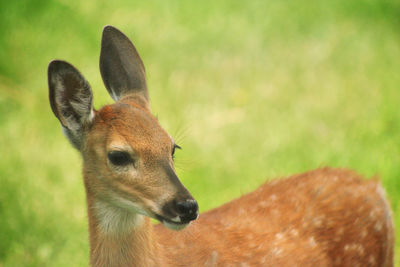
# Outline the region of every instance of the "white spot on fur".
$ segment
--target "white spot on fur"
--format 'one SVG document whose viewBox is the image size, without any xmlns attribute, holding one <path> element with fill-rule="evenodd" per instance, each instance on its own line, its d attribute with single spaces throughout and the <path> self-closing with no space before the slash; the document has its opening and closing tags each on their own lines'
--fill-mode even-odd
<svg viewBox="0 0 400 267">
<path fill-rule="evenodd" d="M 351 244 L 346 244 L 344 247 L 344 251 L 349 252 L 351 251 L 356 252 L 360 255 L 364 255 L 364 248 L 361 244 L 357 243 L 349 243 Z"/>
<path fill-rule="evenodd" d="M 372 255 L 370 255 L 368 259 L 368 263 L 372 265 L 375 265 L 376 264 L 376 260 L 374 256 Z"/>
<path fill-rule="evenodd" d="M 373 219 L 376 217 L 376 212 L 377 211 L 373 210 L 369 213 L 369 217 Z"/>
<path fill-rule="evenodd" d="M 290 234 L 295 237 L 297 237 L 299 233 L 297 229 L 292 229 L 291 231 L 290 229 Z"/>
<path fill-rule="evenodd" d="M 336 242 L 339 242 L 341 239 L 341 237 L 339 236 L 334 236 L 333 240 Z"/>
<path fill-rule="evenodd" d="M 367 230 L 364 228 L 361 233 L 361 237 L 364 238 L 367 236 Z"/>
<path fill-rule="evenodd" d="M 212 251 L 210 257 L 210 259 L 206 261 L 205 266 L 208 267 L 212 267 L 217 266 L 218 257 L 218 253 L 216 251 Z"/>
<path fill-rule="evenodd" d="M 344 228 L 342 227 L 340 228 L 336 231 L 337 236 L 338 235 L 343 235 L 344 231 Z"/>
<path fill-rule="evenodd" d="M 279 233 L 275 234 L 276 241 L 277 240 L 282 240 L 284 238 L 284 234 L 282 233 Z"/>
<path fill-rule="evenodd" d="M 314 237 L 312 237 L 314 236 L 310 237 L 308 241 L 311 247 L 315 247 L 317 245 Z"/>
<path fill-rule="evenodd" d="M 314 226 L 319 227 L 321 227 L 323 223 L 323 218 L 324 220 L 323 216 L 319 216 L 321 217 L 315 217 L 312 219 Z"/>
<path fill-rule="evenodd" d="M 362 256 L 364 255 L 364 248 L 360 243 L 357 248 L 358 253 Z"/>
<path fill-rule="evenodd" d="M 280 256 L 282 254 L 283 250 L 282 248 L 278 247 L 274 247 L 271 252 L 272 254 L 272 255 L 276 256 Z"/>
<path fill-rule="evenodd" d="M 375 223 L 374 228 L 374 230 L 378 232 L 382 230 L 383 227 L 382 222 L 378 221 L 379 222 Z"/>
</svg>

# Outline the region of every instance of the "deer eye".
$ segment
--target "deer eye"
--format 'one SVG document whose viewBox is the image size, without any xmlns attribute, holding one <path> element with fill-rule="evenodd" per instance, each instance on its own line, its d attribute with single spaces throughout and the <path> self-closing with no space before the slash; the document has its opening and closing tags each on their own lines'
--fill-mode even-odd
<svg viewBox="0 0 400 267">
<path fill-rule="evenodd" d="M 172 156 L 174 159 L 175 150 L 177 149 L 181 149 L 181 147 L 179 145 L 175 144 L 173 146 L 172 152 Z"/>
<path fill-rule="evenodd" d="M 120 166 L 125 166 L 129 164 L 133 163 L 133 160 L 129 153 L 122 151 L 109 151 L 107 155 L 109 160 L 113 165 Z"/>
</svg>

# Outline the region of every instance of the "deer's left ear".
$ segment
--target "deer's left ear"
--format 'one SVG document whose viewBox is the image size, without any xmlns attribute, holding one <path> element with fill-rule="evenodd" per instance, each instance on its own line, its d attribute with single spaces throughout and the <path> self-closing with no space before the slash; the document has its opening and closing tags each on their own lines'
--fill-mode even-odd
<svg viewBox="0 0 400 267">
<path fill-rule="evenodd" d="M 117 101 L 124 96 L 132 94 L 138 94 L 143 96 L 148 102 L 148 94 L 145 75 L 145 69 L 142 61 L 136 49 L 130 40 L 121 32 L 117 29 L 111 26 L 106 26 L 103 31 L 101 47 L 100 62 L 100 70 L 103 81 L 109 93 L 114 100 Z"/>
<path fill-rule="evenodd" d="M 65 61 L 55 60 L 49 63 L 48 72 L 49 98 L 51 107 L 54 114 L 58 118 L 67 137 L 75 148 L 81 149 L 84 127 L 91 122 L 94 116 L 92 92 L 88 83 L 75 67 Z"/>
</svg>

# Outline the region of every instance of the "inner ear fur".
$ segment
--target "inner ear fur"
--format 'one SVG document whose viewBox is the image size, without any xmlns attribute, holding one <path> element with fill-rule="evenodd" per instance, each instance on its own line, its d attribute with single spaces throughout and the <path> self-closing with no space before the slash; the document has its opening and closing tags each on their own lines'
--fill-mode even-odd
<svg viewBox="0 0 400 267">
<path fill-rule="evenodd" d="M 93 104 L 93 95 L 89 84 L 76 68 L 67 62 L 58 60 L 55 60 L 49 63 L 48 72 L 49 95 L 50 105 L 53 112 L 60 122 L 67 137 L 75 147 L 79 149 L 81 146 L 84 126 L 92 121 L 94 115 Z"/>
</svg>

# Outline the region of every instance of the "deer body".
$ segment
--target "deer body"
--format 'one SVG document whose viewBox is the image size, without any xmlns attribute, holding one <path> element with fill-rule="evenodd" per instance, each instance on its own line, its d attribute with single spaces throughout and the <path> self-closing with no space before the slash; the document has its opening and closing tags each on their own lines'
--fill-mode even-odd
<svg viewBox="0 0 400 267">
<path fill-rule="evenodd" d="M 90 244 L 90 262 L 92 266 L 158 266 L 317 266 L 393 266 L 394 235 L 391 212 L 379 182 L 372 180 L 366 181 L 353 172 L 345 170 L 324 168 L 287 178 L 266 183 L 257 190 L 201 215 L 198 220 L 198 204 L 179 180 L 174 170 L 173 155 L 178 146 L 150 112 L 144 66 L 135 48 L 126 36 L 111 26 L 106 26 L 103 32 L 100 66 L 102 77 L 108 91 L 116 102 L 97 111 L 93 109 L 91 88 L 85 79 L 72 65 L 63 61 L 52 61 L 49 66 L 50 104 L 67 137 L 82 155 L 84 180 L 87 198 Z M 163 223 L 155 226 L 150 222 L 150 217 Z"/>
<path fill-rule="evenodd" d="M 215 209 L 203 214 L 187 228 L 177 233 L 171 232 L 160 226 L 155 229 L 160 241 L 174 260 L 179 259 L 170 266 L 332 266 L 392 266 L 393 234 L 391 214 L 379 184 L 375 180 L 365 181 L 355 173 L 347 170 L 324 168 L 291 177 L 270 182 L 252 192 Z"/>
</svg>

